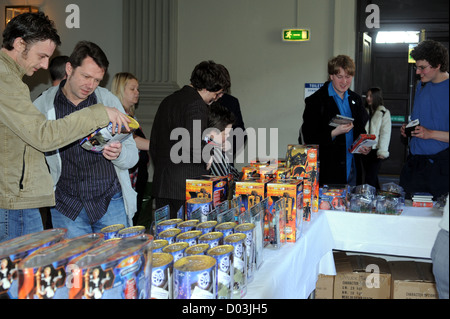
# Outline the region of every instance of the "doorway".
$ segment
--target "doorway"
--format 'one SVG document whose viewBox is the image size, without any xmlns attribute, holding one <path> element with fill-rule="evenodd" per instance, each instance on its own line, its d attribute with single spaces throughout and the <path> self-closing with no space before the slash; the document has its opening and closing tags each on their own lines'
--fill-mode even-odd
<svg viewBox="0 0 450 319">
<path fill-rule="evenodd" d="M 356 71 L 355 82 L 355 91 L 364 97 L 369 87 L 378 87 L 382 88 L 385 105 L 391 112 L 392 129 L 390 146 L 389 147 L 390 157 L 384 161 L 380 169 L 380 184 L 382 180 L 397 181 L 408 154 L 408 141 L 401 138 L 400 129 L 403 123 L 407 121 L 412 109 L 417 78 L 413 68 L 414 64 L 408 63 L 409 43 L 377 43 L 376 38 L 379 31 L 414 31 L 421 32 L 425 39 L 431 39 L 441 42 L 448 48 L 449 42 L 449 4 L 447 0 L 436 0 L 425 2 L 417 0 L 377 0 L 373 1 L 365 0 L 357 0 L 357 8 Z M 367 14 L 365 10 L 369 4 L 376 4 L 380 11 L 380 28 L 369 29 L 366 25 Z"/>
</svg>

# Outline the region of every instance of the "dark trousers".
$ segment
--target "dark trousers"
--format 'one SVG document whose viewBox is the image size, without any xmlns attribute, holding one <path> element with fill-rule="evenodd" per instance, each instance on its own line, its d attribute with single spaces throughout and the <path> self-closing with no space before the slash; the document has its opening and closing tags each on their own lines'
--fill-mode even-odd
<svg viewBox="0 0 450 319">
<path fill-rule="evenodd" d="M 448 194 L 449 190 L 449 150 L 448 148 L 434 155 L 410 155 L 402 170 L 400 177 L 400 184 L 401 185 L 409 197 L 416 192 L 426 192 L 432 194 L 435 200 L 440 196 Z"/>
<path fill-rule="evenodd" d="M 161 208 L 167 205 L 169 205 L 170 209 L 170 217 L 171 219 L 176 218 L 178 218 L 177 214 L 180 209 L 182 210 L 182 215 L 184 220 L 184 211 L 185 201 L 181 200 L 164 198 L 155 198 L 155 202 L 156 208 L 157 209 Z"/>
<path fill-rule="evenodd" d="M 378 189 L 380 189 L 378 174 L 383 160 L 377 158 L 377 151 L 376 149 L 372 149 L 368 155 L 364 156 L 361 157 L 363 167 L 364 175 L 364 179 L 363 183 L 368 184 Z"/>
</svg>

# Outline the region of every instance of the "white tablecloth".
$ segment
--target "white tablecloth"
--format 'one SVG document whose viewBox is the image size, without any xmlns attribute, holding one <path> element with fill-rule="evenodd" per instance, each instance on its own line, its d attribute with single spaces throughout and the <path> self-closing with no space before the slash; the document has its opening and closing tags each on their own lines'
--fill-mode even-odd
<svg viewBox="0 0 450 319">
<path fill-rule="evenodd" d="M 434 208 L 426 208 L 406 207 L 401 215 L 386 215 L 357 213 L 333 211 L 319 211 L 319 214 L 325 214 L 335 243 L 334 249 L 348 251 L 361 252 L 388 255 L 413 257 L 416 258 L 430 258 L 431 251 L 438 232 L 440 229 L 438 225 L 442 217 L 442 212 Z"/>
<path fill-rule="evenodd" d="M 264 261 L 259 270 L 255 272 L 253 281 L 249 283 L 245 299 L 306 299 L 315 288 L 318 274 L 336 275 L 336 273 L 332 251 L 335 245 L 331 233 L 325 214 L 318 213 L 312 215 L 311 221 L 303 224 L 302 236 L 296 244 L 288 243 L 277 250 L 269 248 L 265 248 L 263 252 Z"/>
</svg>

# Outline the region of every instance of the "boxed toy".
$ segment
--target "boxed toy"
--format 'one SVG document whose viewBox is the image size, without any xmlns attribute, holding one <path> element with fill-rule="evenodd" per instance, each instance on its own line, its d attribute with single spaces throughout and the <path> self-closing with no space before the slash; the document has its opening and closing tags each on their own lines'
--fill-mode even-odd
<svg viewBox="0 0 450 319">
<path fill-rule="evenodd" d="M 300 238 L 303 224 L 303 179 L 291 179 L 289 180 L 275 180 L 267 184 L 267 195 L 269 197 L 269 204 L 272 200 L 273 203 L 284 197 L 286 201 L 286 224 L 285 228 L 286 234 L 286 242 L 295 242 Z"/>
<path fill-rule="evenodd" d="M 319 208 L 322 210 L 331 210 L 346 211 L 348 203 L 347 202 L 347 198 L 349 191 L 349 185 L 324 185 L 324 187 L 319 189 Z"/>
<path fill-rule="evenodd" d="M 244 180 L 245 180 L 258 174 L 258 170 L 257 167 L 251 166 L 245 166 L 243 167 L 242 168 L 242 172 L 243 174 L 241 179 Z"/>
<path fill-rule="evenodd" d="M 291 168 L 291 178 L 305 177 L 305 174 L 309 173 L 314 184 L 316 180 L 317 169 L 318 165 L 318 145 L 295 145 L 291 144 L 287 146 L 286 163 L 286 167 Z"/>
<path fill-rule="evenodd" d="M 193 198 L 210 198 L 214 209 L 217 205 L 227 200 L 228 184 L 228 180 L 226 176 L 218 176 L 204 175 L 199 177 L 186 180 L 186 201 L 187 201 Z"/>
<path fill-rule="evenodd" d="M 236 196 L 241 196 L 242 200 L 242 204 L 244 205 L 245 211 L 249 209 L 253 206 L 257 204 L 267 197 L 267 184 L 272 180 L 261 178 L 254 178 L 250 179 L 236 182 L 236 186 L 235 193 Z"/>
</svg>

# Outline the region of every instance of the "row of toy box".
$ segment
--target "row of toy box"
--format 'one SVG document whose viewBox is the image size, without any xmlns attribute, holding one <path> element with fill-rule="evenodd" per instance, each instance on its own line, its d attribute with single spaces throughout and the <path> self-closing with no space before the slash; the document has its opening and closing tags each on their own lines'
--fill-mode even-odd
<svg viewBox="0 0 450 319">
<path fill-rule="evenodd" d="M 66 238 L 67 229 L 57 228 L 34 233 L 9 240 L 0 244 L 1 276 L 0 299 L 149 299 L 151 288 L 151 250 L 153 239 L 152 235 L 142 234 L 130 237 L 105 240 L 104 234 L 100 233 L 89 234 L 70 239 Z"/>
<path fill-rule="evenodd" d="M 401 214 L 404 206 L 404 194 L 392 192 L 389 184 L 383 184 L 380 190 L 376 190 L 376 188 L 367 184 L 359 185 L 354 187 L 347 185 L 324 185 L 324 187 L 319 189 L 319 208 L 323 210 L 331 210 L 355 212 L 368 213 L 388 214 L 395 215 Z"/>
<path fill-rule="evenodd" d="M 438 299 L 438 295 L 437 291 L 431 263 L 406 260 L 402 261 L 388 261 L 383 258 L 364 255 L 348 255 L 344 252 L 336 250 L 333 254 L 336 268 L 336 276 L 320 274 L 316 283 L 315 296 L 316 299 Z"/>
</svg>

